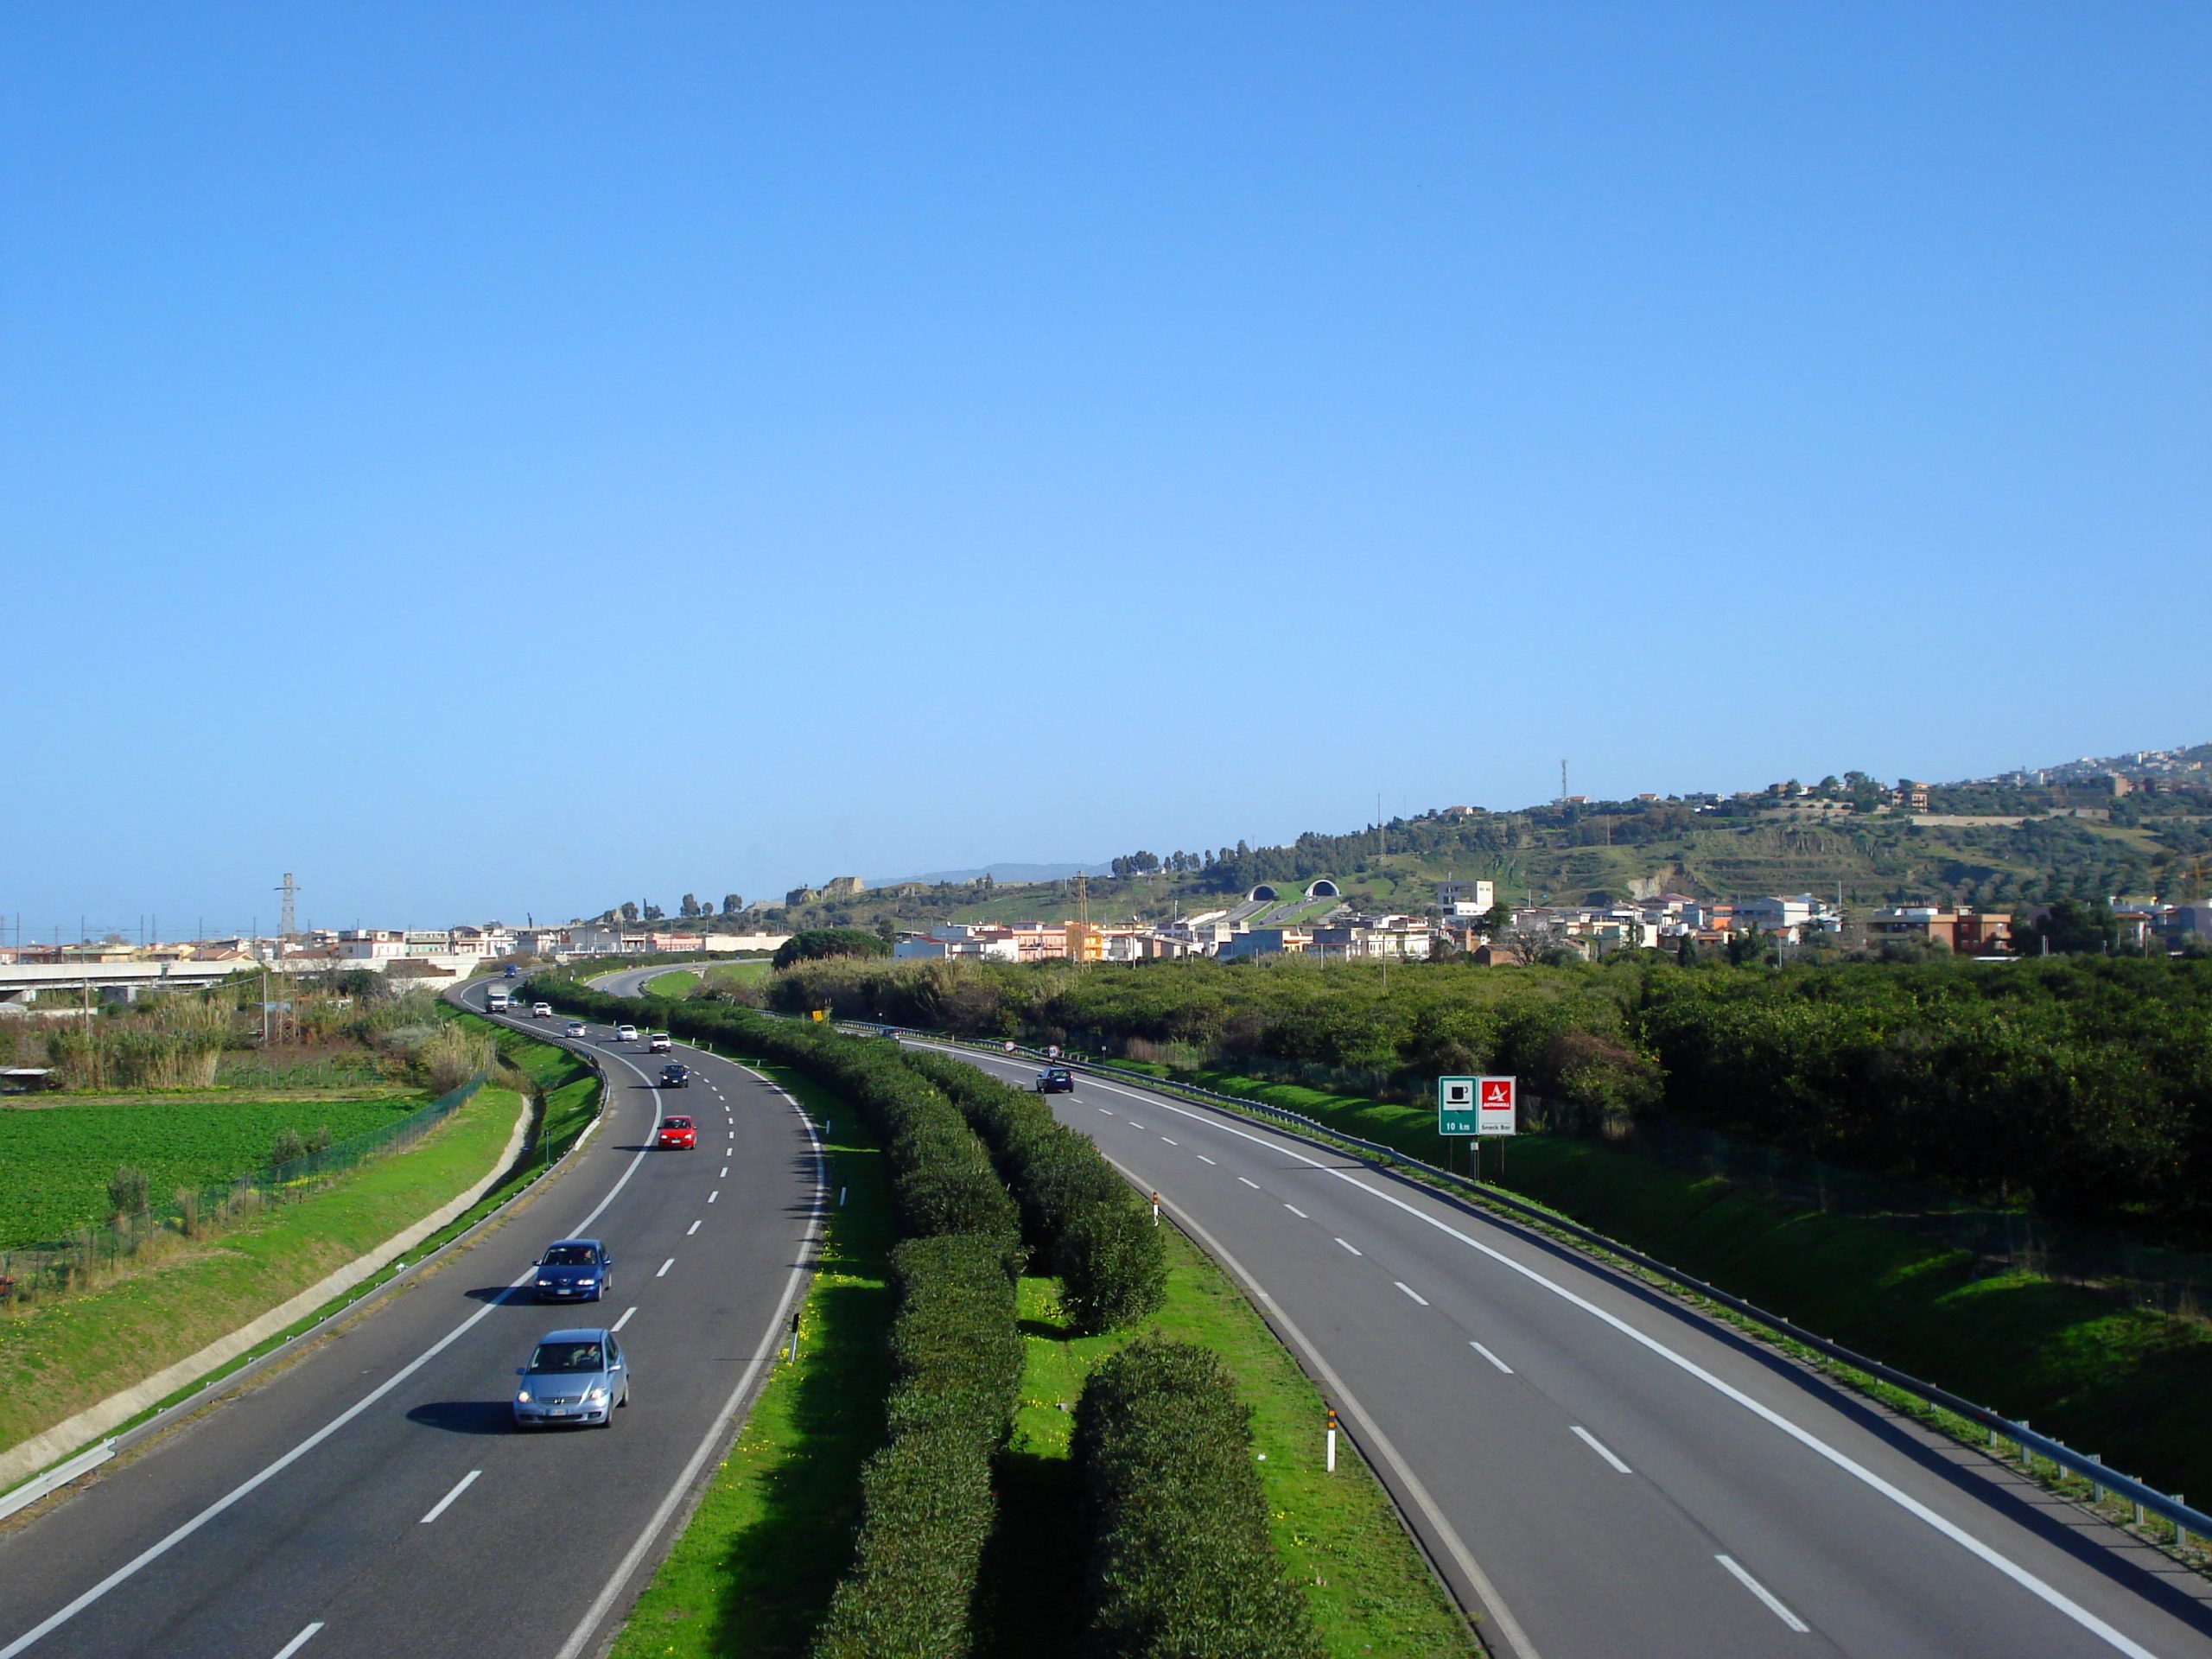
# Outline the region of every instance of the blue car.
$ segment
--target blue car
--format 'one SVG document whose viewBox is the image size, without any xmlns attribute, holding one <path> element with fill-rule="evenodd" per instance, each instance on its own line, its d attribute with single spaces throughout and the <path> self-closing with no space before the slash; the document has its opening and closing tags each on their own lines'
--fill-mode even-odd
<svg viewBox="0 0 2212 1659">
<path fill-rule="evenodd" d="M 580 1300 L 601 1300 L 611 1287 L 612 1258 L 601 1241 L 590 1237 L 560 1240 L 550 1245 L 537 1263 L 534 1283 L 537 1300 L 542 1302 Z"/>
<path fill-rule="evenodd" d="M 611 1427 L 615 1408 L 630 1404 L 630 1382 L 626 1360 L 613 1332 L 602 1328 L 556 1330 L 540 1339 L 527 1364 L 516 1369 L 520 1381 L 512 1403 L 513 1420 L 518 1428 L 569 1423 Z"/>
</svg>

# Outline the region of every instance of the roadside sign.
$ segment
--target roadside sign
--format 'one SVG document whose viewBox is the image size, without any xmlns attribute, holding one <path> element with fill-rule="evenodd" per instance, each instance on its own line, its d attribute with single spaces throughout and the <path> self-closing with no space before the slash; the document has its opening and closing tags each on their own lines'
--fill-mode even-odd
<svg viewBox="0 0 2212 1659">
<path fill-rule="evenodd" d="M 1483 1135 L 1513 1135 L 1516 1132 L 1517 1103 L 1517 1079 L 1511 1076 L 1486 1076 L 1475 1080 L 1478 1087 L 1477 1133 Z"/>
<path fill-rule="evenodd" d="M 1445 1135 L 1471 1135 L 1478 1133 L 1477 1090 L 1480 1079 L 1473 1077 L 1444 1077 L 1438 1079 L 1437 1092 L 1440 1134 Z"/>
</svg>

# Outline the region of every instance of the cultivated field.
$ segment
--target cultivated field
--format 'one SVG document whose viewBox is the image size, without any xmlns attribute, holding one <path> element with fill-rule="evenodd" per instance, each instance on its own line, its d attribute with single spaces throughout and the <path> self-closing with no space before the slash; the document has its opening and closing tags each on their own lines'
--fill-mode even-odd
<svg viewBox="0 0 2212 1659">
<path fill-rule="evenodd" d="M 78 1227 L 107 1218 L 109 1179 L 125 1164 L 147 1173 L 149 1195 L 158 1206 L 178 1188 L 218 1185 L 269 1165 L 276 1138 L 287 1129 L 304 1137 L 323 1128 L 338 1142 L 390 1122 L 423 1106 L 429 1096 L 415 1091 L 389 1090 L 375 1092 L 316 1093 L 286 1098 L 233 1099 L 206 1095 L 72 1097 L 65 1103 L 0 1106 L 0 1249 L 15 1249 L 64 1237 Z"/>
</svg>

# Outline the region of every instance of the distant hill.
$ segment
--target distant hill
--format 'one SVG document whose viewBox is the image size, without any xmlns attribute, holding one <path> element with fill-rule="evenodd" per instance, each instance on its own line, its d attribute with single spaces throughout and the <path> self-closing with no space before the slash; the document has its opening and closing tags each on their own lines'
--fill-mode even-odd
<svg viewBox="0 0 2212 1659">
<path fill-rule="evenodd" d="M 979 868 L 890 878 L 866 877 L 867 887 L 876 889 L 911 885 L 931 886 L 963 884 L 982 880 L 987 876 L 996 885 L 1029 885 L 1071 880 L 1079 874 L 1092 876 L 1106 875 L 1110 870 L 1110 860 L 1085 863 L 998 863 Z"/>
<path fill-rule="evenodd" d="M 1505 812 L 1452 806 L 1342 834 L 1309 831 L 1287 845 L 1132 854 L 1099 864 L 1010 864 L 868 883 L 870 892 L 773 914 L 777 925 L 925 926 L 938 921 L 1058 920 L 1077 914 L 1073 875 L 1089 874 L 1088 912 L 1097 920 L 1160 918 L 1232 904 L 1256 884 L 1335 880 L 1347 901 L 1367 910 L 1425 910 L 1440 877 L 1489 877 L 1507 903 L 1598 901 L 1662 891 L 1724 899 L 1815 890 L 1856 908 L 1905 902 L 1969 903 L 1996 910 L 2063 897 L 2195 899 L 2212 894 L 2212 747 L 2197 744 L 1926 785 L 1927 811 L 1910 811 L 1895 790 L 1859 772 L 1726 798 L 1704 794 L 1612 801 L 1565 799 Z"/>
</svg>

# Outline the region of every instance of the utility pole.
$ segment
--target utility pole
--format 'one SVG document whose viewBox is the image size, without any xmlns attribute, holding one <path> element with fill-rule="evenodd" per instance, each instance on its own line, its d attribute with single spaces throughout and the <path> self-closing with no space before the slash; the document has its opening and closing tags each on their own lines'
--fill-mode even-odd
<svg viewBox="0 0 2212 1659">
<path fill-rule="evenodd" d="M 296 899 L 299 888 L 291 872 L 283 874 L 281 885 L 276 890 L 282 896 L 279 932 L 280 939 L 291 938 L 296 931 Z"/>
<path fill-rule="evenodd" d="M 1560 777 L 1561 780 L 1560 798 L 1564 802 L 1569 795 L 1568 773 L 1568 761 L 1563 758 L 1560 761 Z"/>
</svg>

